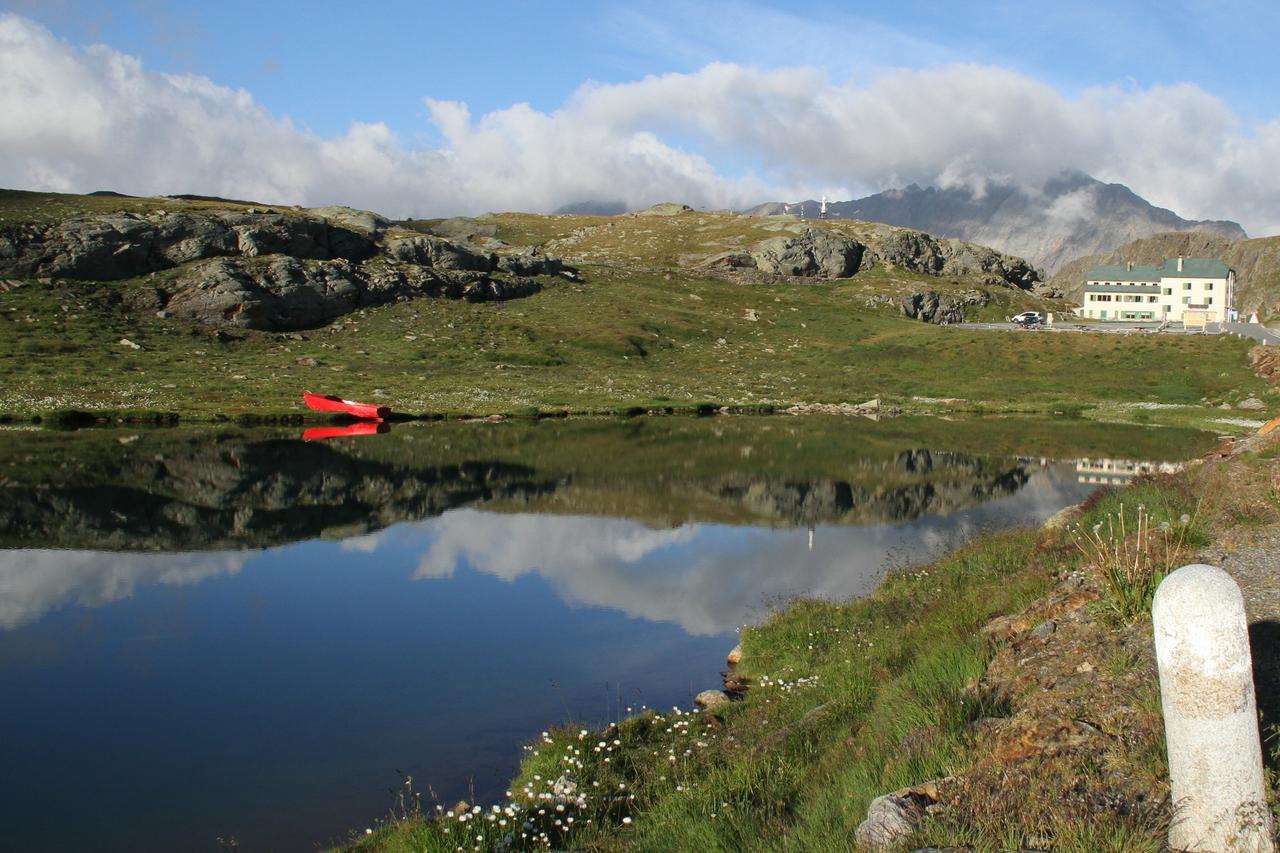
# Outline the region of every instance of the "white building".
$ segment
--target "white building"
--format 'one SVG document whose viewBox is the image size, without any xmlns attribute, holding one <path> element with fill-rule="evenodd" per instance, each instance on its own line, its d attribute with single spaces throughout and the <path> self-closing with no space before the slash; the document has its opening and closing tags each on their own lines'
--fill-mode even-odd
<svg viewBox="0 0 1280 853">
<path fill-rule="evenodd" d="M 1145 267 L 1132 264 L 1094 267 L 1089 272 L 1085 283 L 1084 302 L 1078 313 L 1085 318 L 1105 320 L 1169 320 L 1175 322 L 1194 319 L 1210 322 L 1218 322 L 1228 318 L 1227 311 L 1234 307 L 1235 272 L 1221 262 L 1216 260 L 1178 257 L 1166 260 L 1159 267 Z"/>
</svg>

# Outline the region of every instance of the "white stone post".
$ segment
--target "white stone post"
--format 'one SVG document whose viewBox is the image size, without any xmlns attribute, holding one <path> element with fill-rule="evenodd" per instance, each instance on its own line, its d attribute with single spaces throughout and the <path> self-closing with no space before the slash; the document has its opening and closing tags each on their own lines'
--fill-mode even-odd
<svg viewBox="0 0 1280 853">
<path fill-rule="evenodd" d="M 1211 853 L 1271 853 L 1273 849 L 1270 814 L 1266 804 L 1250 652 L 1243 598 L 1237 585 L 1225 571 L 1208 565 L 1187 565 L 1170 574 L 1157 589 L 1153 606 L 1153 621 L 1173 802 L 1173 820 L 1168 837 L 1171 850 Z"/>
</svg>

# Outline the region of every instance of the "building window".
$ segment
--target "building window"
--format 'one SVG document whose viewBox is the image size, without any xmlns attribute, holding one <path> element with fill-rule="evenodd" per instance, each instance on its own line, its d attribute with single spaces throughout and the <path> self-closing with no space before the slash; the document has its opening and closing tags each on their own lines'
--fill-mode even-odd
<svg viewBox="0 0 1280 853">
<path fill-rule="evenodd" d="M 1167 296 L 1172 295 L 1172 288 L 1170 287 L 1166 287 L 1164 288 L 1163 289 L 1163 294 Z"/>
<path fill-rule="evenodd" d="M 1185 296 L 1181 299 L 1183 304 L 1188 304 L 1188 306 L 1191 302 L 1191 297 L 1189 296 Z"/>
<path fill-rule="evenodd" d="M 1158 300 L 1158 296 L 1152 295 L 1147 298 L 1148 303 L 1156 303 Z"/>
<path fill-rule="evenodd" d="M 1206 297 L 1205 302 L 1206 305 L 1212 305 L 1213 303 L 1213 298 L 1211 297 Z"/>
<path fill-rule="evenodd" d="M 1206 291 L 1210 291 L 1214 289 L 1214 282 L 1207 282 L 1204 284 L 1204 288 Z"/>
<path fill-rule="evenodd" d="M 1192 283 L 1190 282 L 1185 282 L 1183 286 L 1183 290 L 1191 290 L 1192 288 Z"/>
</svg>

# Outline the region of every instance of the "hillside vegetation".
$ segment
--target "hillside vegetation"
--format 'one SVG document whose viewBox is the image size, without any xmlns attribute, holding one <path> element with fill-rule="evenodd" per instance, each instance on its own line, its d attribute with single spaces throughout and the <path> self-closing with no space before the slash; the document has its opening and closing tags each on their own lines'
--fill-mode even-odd
<svg viewBox="0 0 1280 853">
<path fill-rule="evenodd" d="M 941 327 L 903 317 L 902 300 L 928 293 L 970 319 L 998 319 L 1028 308 L 1063 310 L 1028 291 L 1035 274 L 1023 261 L 979 247 L 868 222 L 802 223 L 787 217 L 748 217 L 665 206 L 649 214 L 597 217 L 502 214 L 474 219 L 395 223 L 356 210 L 273 210 L 227 202 L 58 196 L 11 192 L 0 195 L 0 264 L 29 274 L 0 273 L 0 414 L 22 416 L 67 409 L 166 411 L 195 416 L 302 412 L 303 389 L 383 402 L 411 414 L 571 413 L 726 406 L 764 408 L 806 403 L 857 403 L 873 398 L 908 409 L 978 408 L 1076 412 L 1096 406 L 1144 405 L 1141 418 L 1166 419 L 1168 406 L 1204 407 L 1236 402 L 1269 390 L 1247 367 L 1245 344 L 1234 340 L 986 332 Z M 104 232 L 113 267 L 65 249 L 65 235 Z M 118 271 L 125 262 L 144 272 L 107 280 L 83 280 L 50 269 Z M 313 322 L 300 328 L 291 305 L 303 305 Z"/>
</svg>

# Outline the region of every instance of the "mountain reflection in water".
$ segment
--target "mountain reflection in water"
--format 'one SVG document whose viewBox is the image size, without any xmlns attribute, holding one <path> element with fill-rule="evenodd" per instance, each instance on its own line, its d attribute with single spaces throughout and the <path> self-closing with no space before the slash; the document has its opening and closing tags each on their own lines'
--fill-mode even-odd
<svg viewBox="0 0 1280 853">
<path fill-rule="evenodd" d="M 1037 522 L 1096 488 L 1076 478 L 1075 458 L 1187 459 L 1213 440 L 1193 433 L 1045 421 L 897 421 L 874 424 L 843 419 L 671 419 L 540 423 L 397 425 L 387 434 L 304 442 L 295 434 L 242 429 L 37 433 L 0 430 L 0 687 L 9 737 L 0 743 L 0 849 L 217 850 L 216 837 L 235 837 L 244 849 L 306 849 L 332 843 L 385 814 L 400 769 L 445 797 L 498 797 L 517 766 L 520 743 L 566 716 L 594 724 L 617 716 L 627 704 L 685 705 L 696 691 L 714 685 L 737 628 L 797 594 L 845 598 L 871 591 L 888 566 L 920 560 L 981 529 Z M 77 821 L 65 820 L 67 781 L 94 794 L 76 805 Z"/>
</svg>

